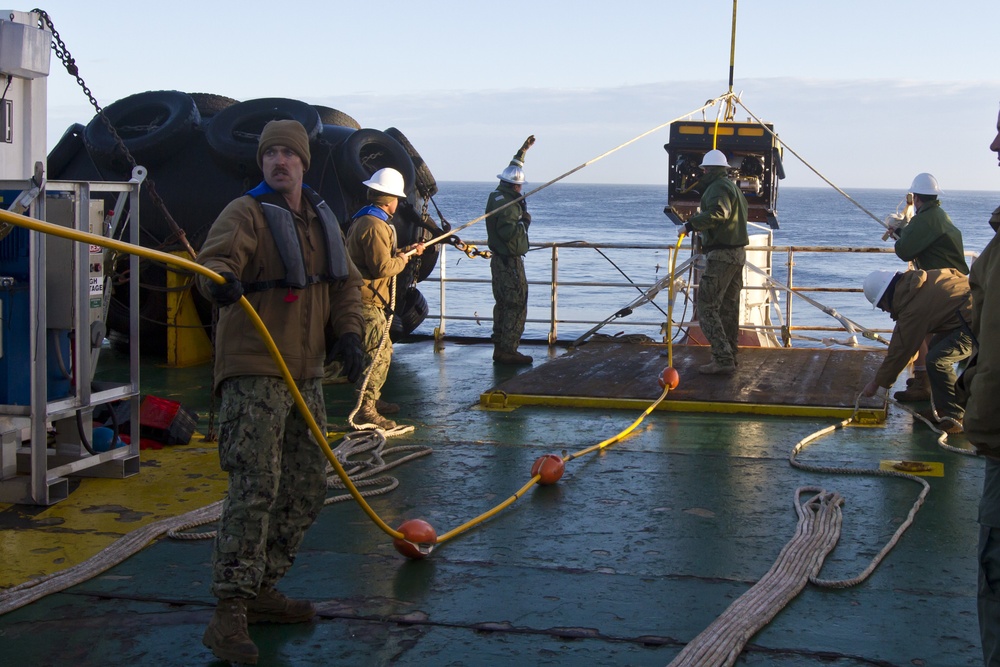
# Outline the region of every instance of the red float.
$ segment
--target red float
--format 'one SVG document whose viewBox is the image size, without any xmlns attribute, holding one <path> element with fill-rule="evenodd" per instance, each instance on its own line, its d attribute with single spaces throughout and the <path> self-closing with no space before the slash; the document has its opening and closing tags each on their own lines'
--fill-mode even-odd
<svg viewBox="0 0 1000 667">
<path fill-rule="evenodd" d="M 549 485 L 554 484 L 562 477 L 565 467 L 565 463 L 560 456 L 553 454 L 548 454 L 540 457 L 535 461 L 531 469 L 531 476 L 540 476 L 539 483 L 542 485 Z"/>
<path fill-rule="evenodd" d="M 427 522 L 419 519 L 412 519 L 404 522 L 396 529 L 403 534 L 403 538 L 394 538 L 393 544 L 398 552 L 408 558 L 415 560 L 422 559 L 431 553 L 435 545 L 437 537 L 435 529 Z"/>
<path fill-rule="evenodd" d="M 662 372 L 658 379 L 658 383 L 661 389 L 669 387 L 671 390 L 676 388 L 679 383 L 679 375 L 676 369 L 672 367 L 666 367 Z"/>
</svg>

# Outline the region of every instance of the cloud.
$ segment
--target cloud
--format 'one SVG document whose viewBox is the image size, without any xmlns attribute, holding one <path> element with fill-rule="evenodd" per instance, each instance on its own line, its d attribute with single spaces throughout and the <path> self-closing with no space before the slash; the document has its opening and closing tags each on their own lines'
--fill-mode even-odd
<svg viewBox="0 0 1000 667">
<path fill-rule="evenodd" d="M 995 189 L 998 182 L 995 156 L 989 151 L 1000 95 L 1000 82 L 928 82 L 909 80 L 839 80 L 766 78 L 741 80 L 740 98 L 755 115 L 773 124 L 780 137 L 811 166 L 841 187 L 904 188 L 916 173 L 929 170 L 951 189 Z M 678 81 L 610 88 L 550 89 L 531 88 L 474 92 L 444 91 L 402 95 L 357 95 L 309 100 L 342 109 L 369 127 L 397 126 L 406 134 L 440 180 L 491 180 L 529 133 L 539 137 L 526 164 L 531 181 L 552 179 L 652 128 L 690 112 L 726 90 L 708 81 Z M 662 130 L 574 174 L 569 180 L 577 182 L 659 183 L 665 180 L 667 130 Z M 786 153 L 787 186 L 815 186 L 823 183 L 807 166 Z M 743 121 L 746 115 L 741 109 L 736 118 Z"/>
</svg>

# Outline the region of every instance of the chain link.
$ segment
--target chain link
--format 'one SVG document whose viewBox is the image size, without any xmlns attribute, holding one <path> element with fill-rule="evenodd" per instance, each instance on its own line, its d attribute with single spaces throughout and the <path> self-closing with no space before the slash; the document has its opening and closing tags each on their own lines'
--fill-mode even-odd
<svg viewBox="0 0 1000 667">
<path fill-rule="evenodd" d="M 69 74 L 74 77 L 114 140 L 118 151 L 123 155 L 130 169 L 134 169 L 137 164 L 115 127 L 95 98 L 80 74 L 78 66 L 55 27 L 50 16 L 44 10 L 36 8 L 31 11 L 39 15 L 39 20 L 52 34 L 52 49 Z M 193 259 L 197 257 L 197 253 L 190 244 L 185 234 L 170 213 L 165 203 L 158 193 L 153 178 L 147 175 L 145 181 L 147 191 L 156 208 L 161 211 L 171 231 L 171 236 L 160 241 L 160 246 L 156 249 L 161 249 L 169 245 L 175 240 L 179 242 Z"/>
</svg>

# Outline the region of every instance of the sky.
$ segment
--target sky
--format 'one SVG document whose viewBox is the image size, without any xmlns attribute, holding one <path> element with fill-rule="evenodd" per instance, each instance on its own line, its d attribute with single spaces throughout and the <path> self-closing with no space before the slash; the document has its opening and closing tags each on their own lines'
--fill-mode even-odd
<svg viewBox="0 0 1000 667">
<path fill-rule="evenodd" d="M 529 133 L 538 137 L 525 166 L 530 184 L 549 181 L 656 127 L 681 118 L 728 90 L 733 4 L 731 0 L 621 0 L 617 3 L 550 0 L 496 2 L 384 0 L 379 2 L 230 0 L 153 2 L 49 0 L 42 5 L 78 66 L 80 75 L 101 106 L 145 90 L 215 93 L 241 100 L 285 96 L 338 109 L 368 127 L 401 129 L 440 181 L 492 181 Z M 999 0 L 928 1 L 924 0 L 743 0 L 738 6 L 733 90 L 753 114 L 771 123 L 786 145 L 839 188 L 907 188 L 917 172 L 934 173 L 943 190 L 1000 190 L 1000 168 L 988 147 L 995 134 L 1000 98 Z M 666 182 L 666 127 L 571 175 L 566 182 L 655 184 Z M 48 84 L 48 144 L 50 149 L 72 123 L 88 123 L 95 112 L 76 80 L 53 58 Z M 824 183 L 803 163 L 786 152 L 784 186 L 816 187 Z"/>
</svg>

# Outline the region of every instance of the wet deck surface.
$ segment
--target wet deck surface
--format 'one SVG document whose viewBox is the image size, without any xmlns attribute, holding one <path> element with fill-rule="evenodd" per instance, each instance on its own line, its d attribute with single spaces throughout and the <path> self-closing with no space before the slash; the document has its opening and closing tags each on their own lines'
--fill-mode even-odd
<svg viewBox="0 0 1000 667">
<path fill-rule="evenodd" d="M 655 412 L 628 439 L 594 455 L 571 461 L 558 485 L 535 488 L 489 522 L 441 546 L 426 561 L 406 561 L 353 502 L 325 507 L 281 589 L 317 602 L 320 618 L 300 626 L 259 625 L 251 629 L 265 665 L 664 665 L 766 572 L 797 528 L 792 496 L 797 487 L 816 484 L 845 496 L 843 534 L 820 573 L 825 579 L 857 576 L 907 514 L 921 487 L 909 480 L 811 473 L 791 468 L 787 459 L 794 442 L 832 423 L 832 419 Z M 932 489 L 910 530 L 866 583 L 844 591 L 808 587 L 751 640 L 736 664 L 758 666 L 981 665 L 976 616 L 976 511 L 982 476 L 982 461 L 939 449 L 931 431 L 894 409 L 884 426 L 839 430 L 808 448 L 800 458 L 819 464 L 871 469 L 887 458 L 942 462 L 945 476 L 928 479 Z M 524 406 L 508 413 L 476 409 L 480 394 L 526 374 L 524 370 L 492 366 L 490 346 L 398 344 L 385 397 L 404 405 L 398 421 L 416 426 L 416 432 L 388 443 L 430 445 L 434 453 L 391 470 L 401 486 L 370 503 L 390 526 L 421 517 L 443 534 L 506 499 L 530 478 L 531 463 L 543 453 L 579 450 L 617 433 L 638 416 L 638 412 Z M 5 665 L 218 665 L 199 640 L 214 602 L 209 593 L 210 542 L 161 540 L 102 575 L 0 617 Z M 127 480 L 85 480 L 60 507 L 31 510 L 36 529 L 53 537 L 92 530 L 110 541 L 136 526 L 129 513 L 96 528 L 86 521 L 100 512 L 56 516 L 74 502 L 131 504 L 129 487 L 142 484 L 143 473 Z M 210 497 L 198 480 L 216 478 L 209 447 L 192 443 L 188 462 L 204 455 L 200 471 L 179 464 L 174 494 Z M 41 543 L 26 552 L 12 549 L 5 533 L 0 549 L 3 563 L 52 560 Z M 347 386 L 328 387 L 330 418 L 346 413 L 351 396 Z M 204 371 L 191 370 L 182 385 L 195 391 L 204 386 Z M 529 348 L 539 368 L 558 363 L 541 348 Z M 82 495 L 103 484 L 104 499 Z M 143 383 L 155 392 L 156 375 L 150 371 Z M 11 516 L 15 508 L 0 506 L 0 515 Z"/>
<path fill-rule="evenodd" d="M 698 367 L 711 361 L 709 347 L 673 346 L 673 365 L 682 380 L 669 394 L 662 409 L 692 412 L 730 412 L 787 415 L 845 417 L 852 413 L 858 392 L 858 378 L 872 378 L 884 357 L 884 350 L 741 348 L 737 372 L 731 376 L 699 374 Z M 662 345 L 642 345 L 595 341 L 501 383 L 493 389 L 506 395 L 510 404 L 586 405 L 590 407 L 637 407 L 654 401 L 661 392 L 656 379 L 668 365 L 667 348 Z M 880 421 L 884 418 L 882 401 L 872 398 L 860 401 L 867 418 Z M 494 399 L 488 393 L 481 399 L 486 405 Z"/>
</svg>

